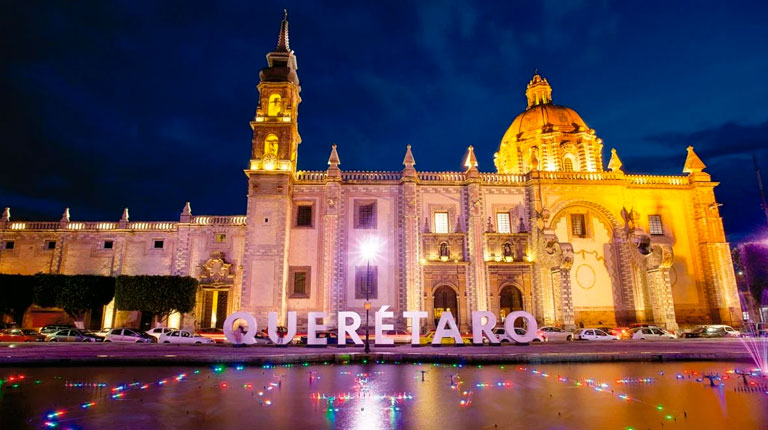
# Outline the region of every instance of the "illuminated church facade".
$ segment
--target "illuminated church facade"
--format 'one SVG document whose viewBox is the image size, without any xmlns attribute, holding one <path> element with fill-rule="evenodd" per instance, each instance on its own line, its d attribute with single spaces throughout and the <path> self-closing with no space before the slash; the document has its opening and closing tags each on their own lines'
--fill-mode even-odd
<svg viewBox="0 0 768 430">
<path fill-rule="evenodd" d="M 252 155 L 247 167 L 247 212 L 241 216 L 195 216 L 188 202 L 177 221 L 131 222 L 127 209 L 117 222 L 72 222 L 67 209 L 59 222 L 16 221 L 7 208 L 0 221 L 3 242 L 0 251 L 0 273 L 170 274 L 195 276 L 201 282 L 196 311 L 168 323 L 193 327 L 221 326 L 226 315 L 239 309 L 254 313 L 265 328 L 267 312 L 277 311 L 284 322 L 287 311 L 298 311 L 300 327 L 306 325 L 306 311 L 327 311 L 331 319 L 341 310 L 363 311 L 368 300 L 374 310 L 386 304 L 400 316 L 404 310 L 427 310 L 430 316 L 422 329 L 433 328 L 442 311 L 450 310 L 463 331 L 470 327 L 472 310 L 489 310 L 503 317 L 516 309 L 532 313 L 541 325 L 623 325 L 633 322 L 648 322 L 675 330 L 681 325 L 721 322 L 738 325 L 741 313 L 731 257 L 714 193 L 715 186 L 703 163 L 689 146 L 681 175 L 665 176 L 625 174 L 615 149 L 604 163 L 602 142 L 573 109 L 552 103 L 552 90 L 546 79 L 535 73 L 526 90 L 527 105 L 505 132 L 494 158 L 495 172 L 481 172 L 472 147 L 467 147 L 460 172 L 419 172 L 409 146 L 404 149 L 403 168 L 396 171 L 342 171 L 340 149 L 332 146 L 326 171 L 298 170 L 299 146 L 298 111 L 301 100 L 296 57 L 289 46 L 288 23 L 284 19 L 276 50 L 267 54 L 268 66 L 261 71 L 258 106 L 252 123 Z M 101 323 L 106 326 L 136 324 L 136 313 L 118 311 L 108 306 Z M 363 251 L 372 244 L 378 250 L 372 257 Z"/>
</svg>

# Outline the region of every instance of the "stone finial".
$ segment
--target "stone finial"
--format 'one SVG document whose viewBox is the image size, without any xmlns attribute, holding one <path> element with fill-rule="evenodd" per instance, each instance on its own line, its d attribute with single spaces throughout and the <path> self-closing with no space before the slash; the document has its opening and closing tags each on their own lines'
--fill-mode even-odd
<svg viewBox="0 0 768 430">
<path fill-rule="evenodd" d="M 618 156 L 615 148 L 611 148 L 611 157 L 608 164 L 608 170 L 612 171 L 613 172 L 624 172 L 621 168 L 623 164 L 622 163 Z"/>
<path fill-rule="evenodd" d="M 118 225 L 120 229 L 124 229 L 128 227 L 129 217 L 129 212 L 128 208 L 124 208 L 121 218 L 119 221 Z"/>
<path fill-rule="evenodd" d="M 462 227 L 463 222 L 461 216 L 457 216 L 457 219 L 455 229 L 455 233 L 461 233 L 463 232 Z"/>
<path fill-rule="evenodd" d="M 191 222 L 192 218 L 191 206 L 190 202 L 186 202 L 180 216 L 180 222 L 185 223 Z"/>
<path fill-rule="evenodd" d="M 404 167 L 402 171 L 402 177 L 416 177 L 417 175 L 415 168 L 414 169 L 415 164 L 415 160 L 412 153 L 411 149 L 411 145 L 407 145 L 406 153 L 403 162 Z"/>
<path fill-rule="evenodd" d="M 337 152 L 337 145 L 333 143 L 331 152 L 328 161 L 327 177 L 331 178 L 335 178 L 340 179 L 341 177 L 341 172 L 338 166 L 340 165 L 340 160 L 339 156 Z"/>
<path fill-rule="evenodd" d="M 9 222 L 10 220 L 11 215 L 10 214 L 10 209 L 9 207 L 5 207 L 1 217 L 0 218 L 0 222 Z"/>
<path fill-rule="evenodd" d="M 429 217 L 425 217 L 424 229 L 424 233 L 429 233 L 431 232 L 431 228 L 430 224 Z"/>
<path fill-rule="evenodd" d="M 469 176 L 477 175 L 479 173 L 477 168 L 478 164 L 476 157 L 474 153 L 473 145 L 469 145 L 464 156 L 463 166 L 466 168 L 465 173 L 468 173 L 468 177 Z"/>
<path fill-rule="evenodd" d="M 706 167 L 706 166 L 694 151 L 693 146 L 687 146 L 687 155 L 684 166 L 683 172 L 689 174 L 702 172 Z"/>
<path fill-rule="evenodd" d="M 493 223 L 491 217 L 488 217 L 487 221 L 486 232 L 489 233 L 493 233 L 495 232 Z"/>
<path fill-rule="evenodd" d="M 70 212 L 69 208 L 65 208 L 65 209 L 60 220 L 61 223 L 66 223 L 70 222 Z"/>
</svg>

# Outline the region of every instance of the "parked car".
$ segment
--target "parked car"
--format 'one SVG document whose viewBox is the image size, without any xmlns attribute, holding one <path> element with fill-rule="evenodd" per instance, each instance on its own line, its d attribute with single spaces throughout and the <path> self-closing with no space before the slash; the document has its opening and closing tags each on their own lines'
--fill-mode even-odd
<svg viewBox="0 0 768 430">
<path fill-rule="evenodd" d="M 32 329 L 28 329 L 8 328 L 0 331 L 0 342 L 38 342 L 45 341 L 46 336 L 40 334 L 36 331 Z"/>
<path fill-rule="evenodd" d="M 637 340 L 650 340 L 671 339 L 675 339 L 678 337 L 674 334 L 666 331 L 658 327 L 650 326 L 648 327 L 641 327 L 633 328 L 630 332 L 630 338 Z"/>
<path fill-rule="evenodd" d="M 172 332 L 170 331 L 179 330 L 175 328 L 160 327 L 156 327 L 154 328 L 149 330 L 145 332 L 146 334 L 155 338 L 156 339 L 158 339 L 161 334 Z"/>
<path fill-rule="evenodd" d="M 507 342 L 508 343 L 518 343 L 507 335 L 504 327 L 493 328 L 493 333 L 499 338 L 501 343 Z M 531 342 L 542 342 L 546 341 L 546 339 L 542 332 L 538 331 L 536 335 Z M 523 336 L 528 332 L 524 329 L 519 327 L 515 327 L 515 333 L 519 336 Z"/>
<path fill-rule="evenodd" d="M 175 330 L 168 333 L 162 334 L 157 341 L 161 343 L 180 344 L 214 344 L 215 342 L 213 339 L 195 334 L 187 330 Z"/>
<path fill-rule="evenodd" d="M 583 328 L 576 331 L 574 335 L 577 340 L 599 341 L 612 340 L 619 340 L 618 336 L 606 333 L 605 331 L 595 328 Z"/>
<path fill-rule="evenodd" d="M 407 344 L 411 343 L 411 337 L 412 339 L 411 333 L 405 330 L 399 329 L 397 330 L 388 330 L 383 332 L 384 337 L 388 339 L 393 339 L 395 344 Z"/>
<path fill-rule="evenodd" d="M 196 334 L 213 340 L 216 343 L 223 343 L 227 341 L 224 333 L 223 329 L 217 328 L 202 328 L 198 330 L 197 329 Z"/>
<path fill-rule="evenodd" d="M 43 335 L 47 335 L 52 334 L 58 331 L 68 329 L 75 329 L 75 327 L 71 325 L 46 325 L 40 329 L 39 333 Z"/>
<path fill-rule="evenodd" d="M 684 332 L 682 335 L 683 338 L 711 338 L 734 337 L 739 337 L 740 333 L 731 327 L 726 325 L 707 325 L 703 326 L 699 326 L 689 332 Z"/>
<path fill-rule="evenodd" d="M 104 337 L 97 335 L 93 333 L 78 329 L 63 329 L 50 334 L 46 336 L 46 341 L 51 342 L 104 342 Z"/>
<path fill-rule="evenodd" d="M 118 328 L 110 331 L 106 336 L 105 342 L 126 343 L 152 343 L 157 341 L 155 338 L 138 330 L 123 328 Z"/>
<path fill-rule="evenodd" d="M 543 335 L 546 341 L 573 341 L 573 333 L 564 329 L 559 327 L 549 326 L 539 328 L 539 330 Z"/>
<path fill-rule="evenodd" d="M 615 336 L 620 339 L 629 339 L 629 331 L 632 329 L 629 327 L 613 327 L 604 326 L 600 327 L 596 328 L 606 333 Z"/>
<path fill-rule="evenodd" d="M 316 331 L 316 338 L 327 338 L 327 344 L 334 344 L 334 345 L 338 344 L 338 339 L 336 331 L 327 330 L 323 331 Z M 306 345 L 308 341 L 308 336 L 306 333 L 299 336 L 299 343 Z M 373 343 L 373 336 L 370 336 L 371 343 Z"/>
</svg>

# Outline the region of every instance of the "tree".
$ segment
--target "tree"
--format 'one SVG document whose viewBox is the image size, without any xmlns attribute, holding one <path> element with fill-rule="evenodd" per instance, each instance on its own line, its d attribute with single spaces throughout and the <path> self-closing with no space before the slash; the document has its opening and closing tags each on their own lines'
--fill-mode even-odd
<svg viewBox="0 0 768 430">
<path fill-rule="evenodd" d="M 20 275 L 0 274 L 0 313 L 4 313 L 13 317 L 15 322 L 21 326 L 24 314 L 28 308 L 33 302 L 33 295 L 34 277 L 27 275 Z"/>
<path fill-rule="evenodd" d="M 87 312 L 97 307 L 107 305 L 113 298 L 115 294 L 115 277 L 91 275 L 62 275 L 40 274 L 35 276 L 34 297 L 34 303 L 43 307 L 57 307 L 61 308 L 76 321 L 80 322 L 84 321 Z"/>
<path fill-rule="evenodd" d="M 193 277 L 140 275 L 138 276 L 119 276 L 116 281 L 115 302 L 117 309 L 121 310 L 144 311 L 152 313 L 159 321 L 168 317 L 173 312 L 187 313 L 193 310 L 195 306 L 198 281 Z"/>
</svg>

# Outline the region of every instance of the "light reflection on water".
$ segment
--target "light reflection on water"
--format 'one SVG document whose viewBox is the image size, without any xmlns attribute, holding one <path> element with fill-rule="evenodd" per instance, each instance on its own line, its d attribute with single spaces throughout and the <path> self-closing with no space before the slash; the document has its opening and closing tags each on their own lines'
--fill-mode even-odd
<svg viewBox="0 0 768 430">
<path fill-rule="evenodd" d="M 701 429 L 716 428 L 755 429 L 768 428 L 768 378 L 758 376 L 740 377 L 734 370 L 749 368 L 745 364 L 702 362 L 696 363 L 615 363 L 524 366 L 500 365 L 455 367 L 450 365 L 328 365 L 261 368 L 223 368 L 219 371 L 204 367 L 58 368 L 0 369 L 0 429 L 41 428 L 47 420 L 60 428 L 105 429 L 183 428 L 187 429 L 302 428 L 383 429 L 396 428 L 437 429 L 585 429 Z M 704 375 L 711 372 L 721 375 L 713 389 Z M 24 380 L 8 381 L 11 375 L 24 375 Z M 62 415 L 47 417 L 58 410 Z"/>
</svg>

